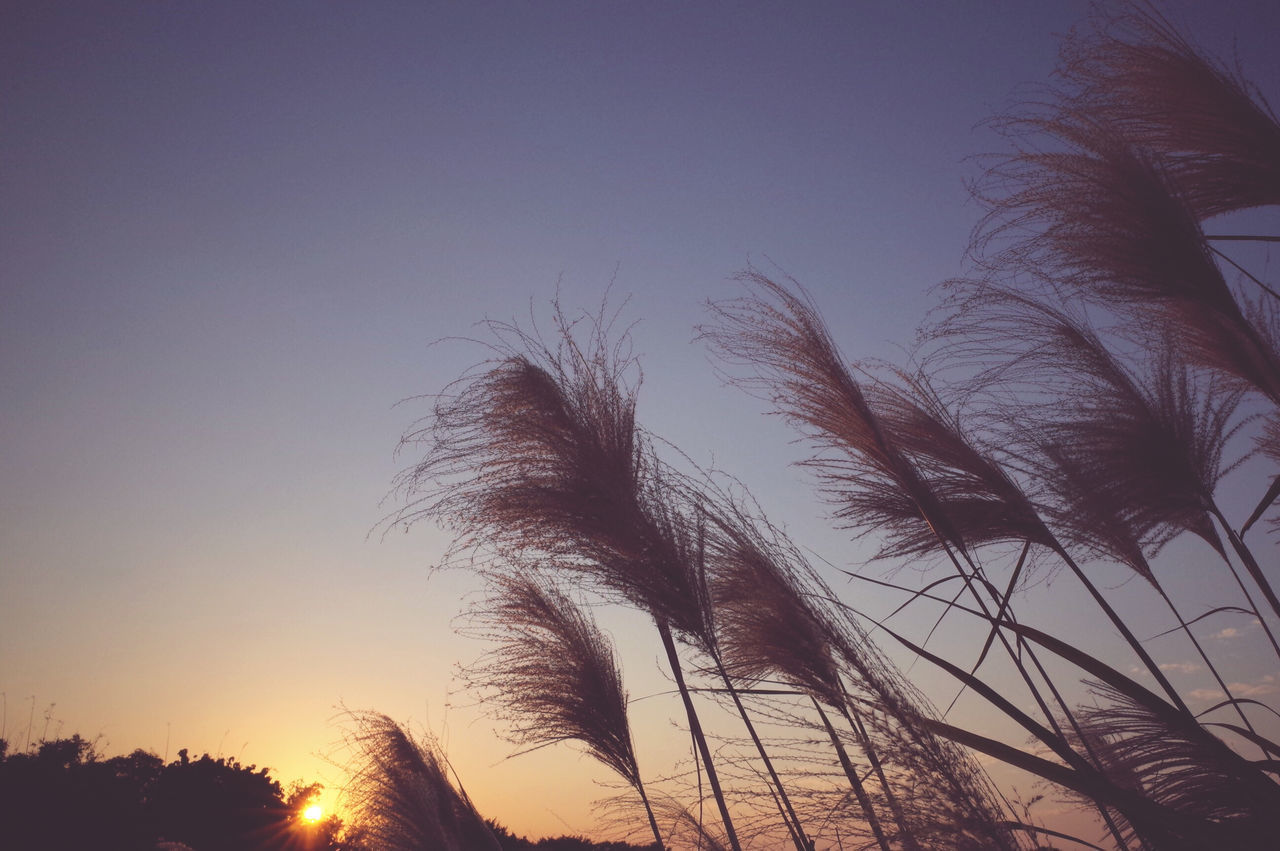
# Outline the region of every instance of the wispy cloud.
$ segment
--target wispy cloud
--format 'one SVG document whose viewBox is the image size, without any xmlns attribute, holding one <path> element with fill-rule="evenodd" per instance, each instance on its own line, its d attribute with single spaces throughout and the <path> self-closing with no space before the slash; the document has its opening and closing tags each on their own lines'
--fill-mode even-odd
<svg viewBox="0 0 1280 851">
<path fill-rule="evenodd" d="M 1252 682 L 1231 682 L 1227 686 L 1235 698 L 1257 698 L 1280 693 L 1280 682 L 1275 675 L 1267 674 Z M 1221 690 L 1204 688 L 1190 691 L 1187 696 L 1197 700 L 1212 701 L 1219 701 L 1225 699 L 1225 695 Z"/>
<path fill-rule="evenodd" d="M 1227 627 L 1209 636 L 1210 638 L 1221 639 L 1230 639 L 1238 637 L 1242 634 L 1239 629 L 1232 627 Z"/>
<path fill-rule="evenodd" d="M 1193 673 L 1202 670 L 1202 666 L 1191 662 L 1175 662 L 1171 663 L 1163 663 L 1158 666 L 1162 671 L 1170 671 L 1185 674 Z"/>
<path fill-rule="evenodd" d="M 1229 684 L 1229 688 L 1236 697 L 1257 697 L 1275 694 L 1280 691 L 1280 687 L 1273 682 L 1262 681 L 1251 683 L 1234 682 Z"/>
<path fill-rule="evenodd" d="M 1221 700 L 1225 697 L 1224 693 L 1216 689 L 1194 689 L 1188 693 L 1188 696 L 1196 700 L 1208 701 L 1212 700 L 1216 701 Z"/>
</svg>

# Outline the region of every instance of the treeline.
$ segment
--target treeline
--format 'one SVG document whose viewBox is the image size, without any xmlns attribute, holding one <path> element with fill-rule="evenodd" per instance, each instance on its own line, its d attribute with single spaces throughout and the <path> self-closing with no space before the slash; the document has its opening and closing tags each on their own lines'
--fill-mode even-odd
<svg viewBox="0 0 1280 851">
<path fill-rule="evenodd" d="M 489 821 L 489 826 L 504 851 L 529 851 L 534 848 L 540 851 L 653 851 L 659 847 L 655 844 L 639 845 L 624 842 L 595 842 L 580 836 L 566 836 L 536 840 L 531 840 L 514 834 L 495 822 Z"/>
<path fill-rule="evenodd" d="M 359 821 L 346 825 L 335 815 L 310 822 L 303 814 L 321 790 L 320 784 L 295 784 L 287 789 L 270 776 L 269 769 L 241 763 L 233 758 L 204 755 L 193 759 L 184 748 L 171 763 L 140 748 L 127 755 L 103 758 L 93 742 L 78 735 L 41 742 L 29 751 L 11 752 L 8 741 L 0 738 L 0 849 L 135 851 L 160 848 L 179 851 L 373 851 L 382 847 Z M 649 847 L 616 842 L 596 843 L 578 836 L 528 840 L 489 820 L 488 825 L 503 851 L 639 851 Z"/>
<path fill-rule="evenodd" d="M 309 823 L 302 818 L 302 811 L 320 790 L 319 785 L 296 785 L 287 791 L 263 768 L 205 754 L 193 760 L 184 748 L 171 763 L 140 748 L 127 755 L 103 759 L 90 740 L 77 735 L 43 742 L 30 751 L 11 753 L 8 742 L 0 738 L 0 847 L 16 849 L 144 849 L 185 846 L 200 851 L 356 851 L 363 846 L 345 844 L 337 838 L 342 825 L 336 817 Z"/>
</svg>

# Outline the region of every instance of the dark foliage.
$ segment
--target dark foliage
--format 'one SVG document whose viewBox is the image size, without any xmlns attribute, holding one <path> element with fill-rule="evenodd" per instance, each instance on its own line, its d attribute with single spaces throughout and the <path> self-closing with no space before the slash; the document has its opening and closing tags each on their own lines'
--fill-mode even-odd
<svg viewBox="0 0 1280 851">
<path fill-rule="evenodd" d="M 595 842 L 579 836 L 566 836 L 533 840 L 514 834 L 494 821 L 486 822 L 499 842 L 503 851 L 529 851 L 534 848 L 540 851 L 663 851 L 656 843 L 641 845 L 618 841 L 608 842 Z"/>
<path fill-rule="evenodd" d="M 176 760 L 166 765 L 159 757 L 139 749 L 127 755 L 101 760 L 92 743 L 75 734 L 69 738 L 42 742 L 34 752 L 9 754 L 0 739 L 0 847 L 18 849 L 139 849 L 155 847 L 159 841 L 178 843 L 203 851 L 356 851 L 334 838 L 341 824 L 334 818 L 316 825 L 304 824 L 299 817 L 300 805 L 306 802 L 296 795 L 288 797 L 267 770 L 243 765 L 233 759 L 204 756 L 192 761 L 184 749 Z"/>
</svg>

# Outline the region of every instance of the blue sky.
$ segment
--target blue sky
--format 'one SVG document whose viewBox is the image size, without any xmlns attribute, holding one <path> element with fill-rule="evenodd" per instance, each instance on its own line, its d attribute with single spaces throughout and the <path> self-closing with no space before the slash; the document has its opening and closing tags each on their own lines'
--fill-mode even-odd
<svg viewBox="0 0 1280 851">
<path fill-rule="evenodd" d="M 1086 14 L 1087 3 L 972 2 L 746 3 L 8 3 L 0 17 L 0 683 L 11 741 L 52 703 L 54 721 L 115 748 L 217 750 L 275 768 L 282 779 L 341 777 L 319 757 L 338 734 L 328 722 L 340 701 L 448 731 L 452 754 L 481 804 L 520 831 L 588 830 L 595 768 L 571 751 L 508 763 L 465 697 L 451 697 L 453 665 L 479 652 L 451 631 L 470 583 L 464 575 L 427 576 L 447 540 L 427 525 L 385 537 L 370 533 L 395 502 L 383 502 L 395 472 L 413 458 L 392 456 L 401 432 L 430 405 L 404 398 L 438 391 L 485 352 L 444 338 L 477 335 L 476 321 L 540 315 L 556 292 L 567 309 L 596 307 L 610 283 L 644 362 L 641 419 L 699 461 L 737 472 L 797 538 L 843 565 L 858 565 L 870 549 L 827 529 L 779 422 L 759 416 L 760 404 L 720 384 L 694 331 L 708 299 L 736 295 L 731 276 L 749 264 L 790 273 L 810 289 L 850 355 L 894 357 L 931 305 L 930 286 L 963 270 L 963 249 L 981 212 L 966 190 L 977 156 L 1000 145 L 980 123 L 1053 70 L 1059 37 Z M 1269 3 L 1177 3 L 1166 6 L 1212 54 L 1236 55 L 1264 91 L 1280 92 L 1273 50 L 1280 9 Z M 544 800 L 486 792 L 567 765 L 578 773 Z M 658 679 L 648 636 L 627 646 L 641 693 Z"/>
</svg>

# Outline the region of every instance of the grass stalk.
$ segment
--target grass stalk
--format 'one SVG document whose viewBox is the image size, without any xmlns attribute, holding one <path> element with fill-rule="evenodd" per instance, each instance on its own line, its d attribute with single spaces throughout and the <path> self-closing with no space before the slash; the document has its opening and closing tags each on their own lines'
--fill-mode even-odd
<svg viewBox="0 0 1280 851">
<path fill-rule="evenodd" d="M 800 820 L 794 809 L 781 780 L 753 724 L 736 688 L 733 684 L 718 654 L 713 654 L 712 659 L 716 669 L 723 682 L 766 769 L 778 796 L 779 810 L 798 851 L 811 851 L 813 845 L 805 834 Z"/>
<path fill-rule="evenodd" d="M 898 834 L 904 846 L 910 851 L 921 851 L 921 847 L 908 820 L 900 802 L 886 776 L 883 765 L 862 721 L 861 716 L 853 706 L 851 698 L 841 685 L 841 689 L 844 693 L 845 701 L 838 709 L 849 724 L 880 783 L 885 795 L 887 803 L 898 825 Z"/>
<path fill-rule="evenodd" d="M 1217 520 L 1225 532 L 1232 547 L 1277 617 L 1280 617 L 1280 599 L 1263 573 L 1260 566 L 1249 549 L 1236 533 L 1216 505 L 1211 503 L 1208 510 Z"/>
<path fill-rule="evenodd" d="M 837 732 L 816 697 L 811 697 L 812 703 L 827 731 L 842 767 L 867 820 L 868 824 L 882 851 L 891 851 L 887 839 L 857 770 L 850 760 Z"/>
<path fill-rule="evenodd" d="M 1123 620 L 1081 568 L 1062 546 L 1054 546 L 1055 552 L 1077 578 L 1135 653 L 1178 709 L 1190 715 L 1191 713 L 1180 695 Z M 1156 585 L 1162 596 L 1164 592 Z"/>
<path fill-rule="evenodd" d="M 683 702 L 691 732 L 700 755 L 728 838 L 733 851 L 741 851 L 741 847 L 729 812 L 708 745 L 684 679 L 679 659 L 670 628 L 665 622 L 658 621 L 657 626 L 669 663 L 675 681 Z"/>
<path fill-rule="evenodd" d="M 1247 717 L 1226 683 L 1172 600 L 1161 585 L 1153 582 L 1153 586 L 1177 620 L 1181 630 L 1191 642 L 1204 663 L 1247 729 L 1256 736 L 1257 732 Z"/>
</svg>

